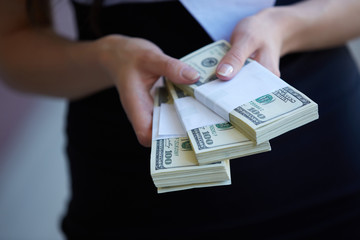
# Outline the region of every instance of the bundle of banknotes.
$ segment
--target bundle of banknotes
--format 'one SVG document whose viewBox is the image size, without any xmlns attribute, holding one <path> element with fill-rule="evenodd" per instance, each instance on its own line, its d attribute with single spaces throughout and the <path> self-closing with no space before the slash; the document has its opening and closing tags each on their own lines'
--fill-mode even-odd
<svg viewBox="0 0 360 240">
<path fill-rule="evenodd" d="M 269 140 L 291 130 L 317 119 L 319 117 L 317 104 L 301 92 L 285 82 L 255 61 L 248 59 L 238 74 L 231 81 L 222 81 L 217 78 L 215 72 L 218 63 L 231 47 L 228 42 L 221 40 L 206 46 L 180 59 L 200 72 L 200 79 L 193 85 L 174 85 L 169 79 L 165 79 L 166 89 L 162 88 L 157 89 L 155 96 L 153 122 L 153 139 L 151 153 L 151 174 L 159 193 L 199 187 L 226 185 L 230 184 L 230 168 L 229 159 L 239 158 L 272 150 L 271 149 Z M 160 113 L 163 105 L 170 104 L 175 108 L 179 121 L 171 121 L 167 123 L 159 123 Z M 183 129 L 184 133 L 180 136 L 159 136 L 159 125 L 166 124 L 176 124 Z"/>
<path fill-rule="evenodd" d="M 228 159 L 211 164 L 203 165 L 200 166 L 197 161 L 189 141 L 188 137 L 174 136 L 162 136 L 158 134 L 160 109 L 162 104 L 170 104 L 170 98 L 165 88 L 158 88 L 155 92 L 154 102 L 153 123 L 153 138 L 151 148 L 151 175 L 155 185 L 158 189 L 158 193 L 182 190 L 193 188 L 226 185 L 231 184 L 230 171 L 230 165 Z M 172 124 L 174 123 L 169 123 L 163 122 L 163 124 Z"/>
<path fill-rule="evenodd" d="M 195 84 L 189 85 L 176 85 L 182 90 L 230 122 L 236 128 L 256 144 L 260 144 L 291 130 L 318 119 L 318 105 L 304 94 L 288 84 L 255 61 L 248 59 L 238 74 L 230 81 L 222 81 L 216 78 L 215 71 L 218 63 L 230 48 L 230 44 L 223 40 L 220 40 L 204 47 L 180 59 L 194 68 L 200 73 L 201 77 Z"/>
<path fill-rule="evenodd" d="M 167 88 L 173 99 L 179 117 L 186 131 L 196 156 L 197 161 L 201 164 L 207 164 L 223 160 L 225 158 L 237 158 L 272 150 L 268 141 L 256 145 L 243 134 L 234 128 L 230 122 L 218 117 L 215 113 L 196 101 L 193 97 L 186 95 L 184 91 L 174 86 L 171 82 L 167 80 L 166 83 Z M 212 122 L 205 122 L 204 117 L 208 119 L 211 118 L 215 120 Z M 207 116 L 203 116 L 205 112 Z M 191 125 L 188 123 L 194 123 Z"/>
</svg>

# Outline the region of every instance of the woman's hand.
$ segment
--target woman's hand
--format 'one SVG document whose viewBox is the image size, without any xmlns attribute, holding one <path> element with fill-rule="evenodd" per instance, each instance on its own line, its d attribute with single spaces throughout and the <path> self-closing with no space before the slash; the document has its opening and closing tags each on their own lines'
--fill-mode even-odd
<svg viewBox="0 0 360 240">
<path fill-rule="evenodd" d="M 244 19 L 238 23 L 232 33 L 231 42 L 232 46 L 228 53 L 223 58 L 219 64 L 217 70 L 217 76 L 223 80 L 228 80 L 235 76 L 238 71 L 240 70 L 247 58 L 251 57 L 251 58 L 256 60 L 275 74 L 280 76 L 279 65 L 279 59 L 281 55 L 283 40 L 283 36 L 281 27 L 278 22 L 278 18 L 273 13 L 273 9 L 266 9 L 257 14 Z"/>
<path fill-rule="evenodd" d="M 360 1 L 356 0 L 308 0 L 291 5 L 279 7 L 274 7 L 266 9 L 254 15 L 244 19 L 238 23 L 233 31 L 231 39 L 232 47 L 219 64 L 217 71 L 217 76 L 223 80 L 228 80 L 235 76 L 237 72 L 241 69 L 246 59 L 250 57 L 256 60 L 275 74 L 280 76 L 279 65 L 279 58 L 287 53 L 320 49 L 337 46 L 346 43 L 347 41 L 360 35 Z"/>
<path fill-rule="evenodd" d="M 184 63 L 178 60 L 165 55 L 157 46 L 147 40 L 136 38 L 132 38 L 119 35 L 111 35 L 98 40 L 97 43 L 100 48 L 101 53 L 100 58 L 100 63 L 108 73 L 119 93 L 121 102 L 134 129 L 140 143 L 145 146 L 150 146 L 151 142 L 151 138 L 153 101 L 150 94 L 150 90 L 155 82 L 159 79 L 160 76 L 165 76 L 175 83 L 186 84 L 194 83 L 198 80 L 199 76 L 198 72 Z"/>
</svg>

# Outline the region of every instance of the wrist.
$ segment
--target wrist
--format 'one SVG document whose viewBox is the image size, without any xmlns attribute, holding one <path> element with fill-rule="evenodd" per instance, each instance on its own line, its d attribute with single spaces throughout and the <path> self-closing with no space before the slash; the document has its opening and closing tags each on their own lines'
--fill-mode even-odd
<svg viewBox="0 0 360 240">
<path fill-rule="evenodd" d="M 53 79 L 62 79 L 57 81 L 61 82 L 58 87 L 59 95 L 71 99 L 78 99 L 110 87 L 113 85 L 109 80 L 109 78 L 101 68 L 98 62 L 97 51 L 93 42 L 87 42 L 83 41 L 77 42 L 64 41 L 60 40 L 56 45 L 58 46 L 56 51 L 46 53 L 49 55 L 55 55 L 51 59 L 56 59 L 58 63 L 54 65 L 58 68 L 52 72 L 58 75 Z"/>
<path fill-rule="evenodd" d="M 127 56 L 127 51 L 131 51 L 131 47 L 128 49 L 127 45 L 129 41 L 129 38 L 121 35 L 108 35 L 90 43 L 95 54 L 96 63 L 100 70 L 104 72 L 108 77 L 108 79 L 113 85 L 116 84 L 116 80 L 120 71 L 125 65 L 131 61 L 130 57 L 124 57 Z"/>
<path fill-rule="evenodd" d="M 83 77 L 88 78 L 88 84 L 94 88 L 95 90 L 108 88 L 114 85 L 107 71 L 103 67 L 101 59 L 103 55 L 103 50 L 96 41 L 85 41 L 74 43 L 69 49 L 69 53 L 72 59 L 71 63 L 78 71 L 82 73 Z"/>
</svg>

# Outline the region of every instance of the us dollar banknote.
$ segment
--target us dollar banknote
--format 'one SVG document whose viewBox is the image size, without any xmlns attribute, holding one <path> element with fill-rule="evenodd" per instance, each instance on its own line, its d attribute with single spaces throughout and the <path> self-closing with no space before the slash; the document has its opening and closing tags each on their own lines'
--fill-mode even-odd
<svg viewBox="0 0 360 240">
<path fill-rule="evenodd" d="M 316 119 L 319 117 L 317 104 L 300 92 L 290 86 L 278 90 L 258 98 L 248 103 L 242 105 L 234 109 L 231 113 L 230 118 L 239 125 L 246 124 L 242 129 L 257 142 L 261 142 L 265 139 L 269 139 L 282 134 L 292 129 L 299 127 Z"/>
<path fill-rule="evenodd" d="M 227 185 L 231 184 L 230 169 L 230 164 L 228 159 L 224 159 L 216 163 L 207 165 L 199 166 L 189 140 L 187 137 L 172 137 L 170 138 L 158 136 L 157 131 L 158 131 L 159 117 L 161 105 L 163 103 L 170 104 L 170 99 L 165 88 L 159 88 L 155 90 L 153 121 L 153 138 L 151 147 L 150 166 L 151 175 L 155 185 L 158 189 L 159 193 L 182 190 L 193 188 Z"/>
<path fill-rule="evenodd" d="M 245 84 L 256 82 L 260 82 L 251 89 L 237 85 L 235 90 L 229 84 L 218 80 L 215 73 L 218 64 L 231 47 L 226 41 L 220 40 L 202 48 L 182 58 L 181 60 L 196 69 L 200 75 L 199 81 L 194 84 L 188 85 L 175 85 L 188 94 L 194 97 L 227 120 L 237 129 L 256 144 L 260 144 L 293 129 L 315 120 L 319 117 L 318 112 L 318 105 L 304 94 L 298 90 L 286 83 L 256 62 L 250 59 L 248 59 L 238 75 L 247 71 L 249 79 L 242 79 Z M 258 89 L 271 89 L 273 83 L 275 89 L 243 102 L 241 96 L 250 95 L 248 92 L 262 92 Z M 225 87 L 207 95 L 206 93 L 196 94 L 206 86 L 215 86 L 213 80 L 217 87 L 230 86 L 228 89 Z M 236 93 L 240 98 L 235 97 Z M 234 99 L 228 96 L 235 96 Z M 282 87 L 277 88 L 278 84 Z"/>
<path fill-rule="evenodd" d="M 266 141 L 262 144 L 256 145 L 243 134 L 234 128 L 232 124 L 221 119 L 223 121 L 208 125 L 201 125 L 205 121 L 200 121 L 198 125 L 202 126 L 186 129 L 192 146 L 199 164 L 206 164 L 218 161 L 225 158 L 233 159 L 272 150 L 268 141 Z M 186 126 L 186 122 L 196 121 L 191 117 L 195 114 L 199 115 L 201 105 L 195 105 L 196 101 L 190 96 L 189 96 L 182 90 L 173 85 L 170 81 L 165 81 L 170 94 L 172 97 L 178 110 L 179 117 Z M 184 102 L 184 98 L 191 98 L 187 100 L 192 100 L 189 108 L 184 111 L 179 109 L 179 105 Z M 198 117 L 202 118 L 202 114 Z M 210 114 L 217 115 L 211 112 Z"/>
</svg>

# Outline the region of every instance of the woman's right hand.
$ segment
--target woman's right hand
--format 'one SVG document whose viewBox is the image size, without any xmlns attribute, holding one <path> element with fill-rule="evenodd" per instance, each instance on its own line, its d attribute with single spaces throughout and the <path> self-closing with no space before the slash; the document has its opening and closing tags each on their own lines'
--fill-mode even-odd
<svg viewBox="0 0 360 240">
<path fill-rule="evenodd" d="M 150 90 L 155 82 L 162 76 L 165 76 L 175 83 L 184 84 L 190 84 L 196 82 L 199 77 L 199 73 L 188 65 L 178 60 L 166 55 L 154 44 L 144 39 L 127 37 L 120 35 L 112 35 L 101 38 L 95 42 L 100 50 L 100 64 L 106 71 L 116 87 L 119 93 L 121 102 L 137 136 L 139 142 L 145 146 L 150 146 L 151 139 L 153 100 L 150 94 Z"/>
</svg>

